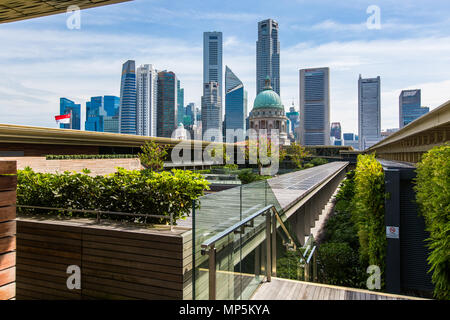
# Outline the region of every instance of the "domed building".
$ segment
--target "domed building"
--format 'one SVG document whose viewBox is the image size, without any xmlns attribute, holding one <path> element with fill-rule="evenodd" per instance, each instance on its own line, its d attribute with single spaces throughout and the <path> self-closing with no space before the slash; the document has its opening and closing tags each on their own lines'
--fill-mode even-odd
<svg viewBox="0 0 450 320">
<path fill-rule="evenodd" d="M 265 88 L 255 97 L 253 108 L 249 115 L 249 123 L 250 129 L 254 129 L 259 137 L 261 129 L 266 129 L 267 135 L 269 138 L 271 134 L 271 129 L 279 129 L 279 141 L 280 145 L 287 145 L 290 143 L 287 137 L 287 116 L 286 118 L 284 107 L 278 94 L 274 91 L 270 85 L 270 79 L 268 76 L 265 81 Z"/>
</svg>

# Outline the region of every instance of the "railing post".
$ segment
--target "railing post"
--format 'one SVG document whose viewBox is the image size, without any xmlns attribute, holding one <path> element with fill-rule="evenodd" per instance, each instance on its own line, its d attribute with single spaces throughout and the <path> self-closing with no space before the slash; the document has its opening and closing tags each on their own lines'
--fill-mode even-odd
<svg viewBox="0 0 450 320">
<path fill-rule="evenodd" d="M 316 260 L 317 251 L 314 251 L 313 258 L 313 282 L 318 282 L 317 273 L 317 258 Z"/>
<path fill-rule="evenodd" d="M 271 255 L 272 248 L 271 233 L 271 210 L 266 211 L 266 273 L 267 281 L 271 283 L 271 274 L 272 270 Z"/>
<path fill-rule="evenodd" d="M 213 244 L 209 249 L 208 253 L 209 255 L 209 300 L 216 300 L 216 249 Z"/>
<path fill-rule="evenodd" d="M 277 257 L 276 235 L 277 223 L 275 208 L 273 208 L 273 213 L 272 217 L 271 230 L 272 231 L 271 236 L 271 263 L 272 267 L 271 270 L 271 274 L 276 277 L 277 269 L 276 267 Z"/>
</svg>

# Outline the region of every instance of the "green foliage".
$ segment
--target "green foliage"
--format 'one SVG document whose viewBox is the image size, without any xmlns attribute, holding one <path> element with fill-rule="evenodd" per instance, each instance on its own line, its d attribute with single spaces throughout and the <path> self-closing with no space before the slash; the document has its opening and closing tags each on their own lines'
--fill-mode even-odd
<svg viewBox="0 0 450 320">
<path fill-rule="evenodd" d="M 71 173 L 67 171 L 61 174 L 37 173 L 28 167 L 23 170 L 18 170 L 17 203 L 21 205 L 108 211 L 143 214 L 148 214 L 169 216 L 173 214 L 174 221 L 181 218 L 185 218 L 190 212 L 192 201 L 202 195 L 205 189 L 208 189 L 208 182 L 199 174 L 181 170 L 175 170 L 158 173 L 150 170 L 133 170 L 129 171 L 121 168 L 115 173 L 107 176 L 88 176 L 89 170 L 85 170 L 81 173 Z M 116 215 L 102 215 L 103 218 L 115 219 L 127 221 L 157 223 L 168 223 L 169 219 L 150 218 Z M 58 211 L 47 211 L 40 209 L 24 209 L 18 208 L 19 212 L 38 214 L 56 215 Z M 92 214 L 64 212 L 59 212 L 59 215 L 92 217 Z"/>
<path fill-rule="evenodd" d="M 310 163 L 306 163 L 303 167 L 305 169 L 306 169 L 314 167 L 314 164 Z"/>
<path fill-rule="evenodd" d="M 297 167 L 298 168 L 302 168 L 303 163 L 305 158 L 306 158 L 312 155 L 302 146 L 301 145 L 294 142 L 289 145 L 286 149 L 286 157 L 287 157 L 293 162 L 294 162 Z"/>
<path fill-rule="evenodd" d="M 280 258 L 277 258 L 277 277 L 288 279 L 293 279 L 298 280 L 303 279 L 304 275 L 304 271 L 303 267 L 300 263 L 301 256 L 300 251 L 284 251 L 284 256 Z"/>
<path fill-rule="evenodd" d="M 427 231 L 431 234 L 427 240 L 430 253 L 428 260 L 432 274 L 432 280 L 435 286 L 435 298 L 449 300 L 450 298 L 450 144 L 434 147 L 423 155 L 422 159 L 418 164 L 415 191 L 416 189 L 416 197 L 420 212 L 424 217 Z"/>
<path fill-rule="evenodd" d="M 147 141 L 141 148 L 142 153 L 139 153 L 139 158 L 142 165 L 146 168 L 155 171 L 162 171 L 164 164 L 164 160 L 167 155 L 167 146 L 158 144 L 153 141 Z"/>
<path fill-rule="evenodd" d="M 358 254 L 347 242 L 328 242 L 320 245 L 318 249 L 318 267 L 319 279 L 328 284 L 363 288 L 365 283 L 364 272 L 360 265 Z"/>
<path fill-rule="evenodd" d="M 383 278 L 385 267 L 385 259 L 386 241 L 384 219 L 384 203 L 385 199 L 384 180 L 384 173 L 381 164 L 375 159 L 375 155 L 358 155 L 358 159 L 355 174 L 355 185 L 353 207 L 353 219 L 357 226 L 360 246 L 360 258 L 363 264 L 376 265 L 380 267 L 382 278 Z"/>
<path fill-rule="evenodd" d="M 80 155 L 46 155 L 46 160 L 68 160 L 89 159 L 115 159 L 134 158 L 138 158 L 138 155 L 130 154 L 115 154 L 93 155 L 88 155 L 82 154 Z"/>
<path fill-rule="evenodd" d="M 324 164 L 328 163 L 328 160 L 324 158 L 320 158 L 316 157 L 312 159 L 309 163 L 314 165 L 315 166 L 323 165 Z"/>
<path fill-rule="evenodd" d="M 252 169 L 243 169 L 242 171 L 241 169 L 238 175 L 239 180 L 241 180 L 242 184 L 247 184 L 256 181 L 268 179 L 273 177 L 270 176 L 266 176 L 253 173 Z"/>
</svg>

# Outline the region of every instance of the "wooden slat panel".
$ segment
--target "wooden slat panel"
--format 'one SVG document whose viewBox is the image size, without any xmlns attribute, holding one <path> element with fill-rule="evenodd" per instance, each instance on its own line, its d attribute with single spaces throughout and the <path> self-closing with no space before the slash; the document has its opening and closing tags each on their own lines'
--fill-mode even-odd
<svg viewBox="0 0 450 320">
<path fill-rule="evenodd" d="M 16 188 L 17 182 L 17 176 L 4 176 L 0 175 L 0 191 L 13 190 L 17 189 Z"/>
<path fill-rule="evenodd" d="M 11 268 L 0 270 L 0 287 L 15 281 L 16 275 L 16 269 L 15 267 L 11 267 Z"/>
<path fill-rule="evenodd" d="M 49 249 L 33 247 L 21 245 L 19 240 L 18 247 L 18 251 L 33 253 L 42 255 L 43 256 L 51 256 L 62 257 L 76 260 L 80 260 L 81 258 L 81 254 L 76 252 L 70 252 L 62 250 Z"/>
<path fill-rule="evenodd" d="M 14 206 L 9 206 L 7 207 L 0 207 L 0 223 L 3 222 L 11 220 L 14 220 L 16 217 L 16 211 Z"/>
<path fill-rule="evenodd" d="M 10 253 L 6 253 L 0 254 L 0 270 L 2 270 L 15 266 L 16 258 L 16 252 L 8 252 Z"/>
<path fill-rule="evenodd" d="M 0 192 L 0 207 L 14 205 L 16 202 L 16 191 L 14 190 L 12 191 L 4 191 Z"/>
<path fill-rule="evenodd" d="M 46 248 L 46 244 L 53 243 L 60 244 L 66 246 L 67 250 L 72 251 L 76 248 L 79 253 L 81 246 L 81 241 L 78 239 L 69 239 L 61 237 L 57 237 L 49 236 L 45 234 L 33 234 L 25 233 L 18 231 L 16 236 L 21 245 L 26 245 Z"/>
<path fill-rule="evenodd" d="M 17 162 L 15 161 L 0 161 L 0 175 L 3 174 L 15 174 L 17 171 Z"/>
<path fill-rule="evenodd" d="M 7 300 L 15 297 L 16 295 L 16 284 L 14 283 L 10 283 L 10 284 L 3 286 L 0 287 L 0 300 Z"/>
<path fill-rule="evenodd" d="M 5 237 L 12 236 L 16 234 L 16 221 L 8 221 L 4 222 L 1 222 L 0 225 L 0 238 Z"/>
<path fill-rule="evenodd" d="M 16 250 L 16 237 L 14 236 L 10 236 L 8 237 L 0 238 L 0 253 L 4 253 Z"/>
<path fill-rule="evenodd" d="M 77 232 L 61 231 L 51 230 L 38 228 L 42 225 L 37 225 L 36 228 L 31 225 L 27 224 L 25 224 L 22 220 L 18 220 L 17 227 L 17 233 L 20 235 L 24 234 L 35 235 L 39 235 L 57 238 L 72 239 L 82 240 L 81 239 L 81 234 Z"/>
<path fill-rule="evenodd" d="M 19 237 L 17 238 L 20 248 L 29 247 L 37 248 L 48 249 L 59 251 L 63 251 L 66 253 L 72 252 L 75 253 L 81 253 L 81 243 L 79 242 L 76 244 L 69 245 L 65 243 L 64 244 L 64 239 L 61 239 L 61 241 L 37 241 L 33 240 L 21 239 L 19 234 Z"/>
</svg>

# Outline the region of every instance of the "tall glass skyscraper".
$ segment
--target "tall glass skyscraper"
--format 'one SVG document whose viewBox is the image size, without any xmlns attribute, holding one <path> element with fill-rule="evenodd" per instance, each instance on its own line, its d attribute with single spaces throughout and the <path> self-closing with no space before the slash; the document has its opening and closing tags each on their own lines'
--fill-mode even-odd
<svg viewBox="0 0 450 320">
<path fill-rule="evenodd" d="M 118 128 L 118 119 L 119 111 L 120 98 L 115 96 L 99 96 L 97 97 L 91 97 L 90 101 L 86 102 L 86 113 L 85 130 L 88 131 L 105 132 L 109 132 L 118 133 L 118 129 L 116 130 L 112 128 L 113 126 Z M 116 126 L 111 122 L 113 121 L 117 122 Z M 107 125 L 105 129 L 105 121 Z"/>
<path fill-rule="evenodd" d="M 380 77 L 363 79 L 359 74 L 358 85 L 358 124 L 359 146 L 359 150 L 365 150 L 381 140 L 381 114 L 380 85 Z"/>
<path fill-rule="evenodd" d="M 242 81 L 233 73 L 231 69 L 226 66 L 225 79 L 225 130 L 233 130 L 233 137 L 227 137 L 227 132 L 225 131 L 226 142 L 233 143 L 239 141 L 244 141 L 245 137 L 247 109 L 247 93 L 244 89 Z M 232 139 L 232 142 L 227 140 Z M 239 129 L 241 131 L 235 131 Z M 236 133 L 236 138 L 234 135 Z"/>
<path fill-rule="evenodd" d="M 331 122 L 330 137 L 334 137 L 336 139 L 340 140 L 342 137 L 341 125 L 340 122 L 333 122 L 332 124 Z"/>
<path fill-rule="evenodd" d="M 216 82 L 219 86 L 219 96 L 222 97 L 222 92 L 223 88 L 222 83 L 222 71 L 223 67 L 222 62 L 223 47 L 222 36 L 222 32 L 204 32 L 203 35 L 203 83 Z"/>
<path fill-rule="evenodd" d="M 413 90 L 404 90 L 400 93 L 399 100 L 399 129 L 405 126 L 416 119 L 429 112 L 429 107 L 421 107 L 421 89 L 415 89 Z"/>
<path fill-rule="evenodd" d="M 129 60 L 123 64 L 121 78 L 120 101 L 119 124 L 119 129 L 120 133 L 129 134 L 137 134 L 136 117 L 137 110 L 136 97 L 136 83 L 135 60 Z"/>
<path fill-rule="evenodd" d="M 204 141 L 212 141 L 221 142 L 223 141 L 222 134 L 222 121 L 222 109 L 220 93 L 220 85 L 216 82 L 210 82 L 203 85 L 203 91 L 201 111 L 202 129 L 202 136 Z"/>
<path fill-rule="evenodd" d="M 156 136 L 157 118 L 157 89 L 158 91 L 157 83 L 158 77 L 157 70 L 150 64 L 146 64 L 137 68 L 137 77 L 136 92 L 137 106 L 136 123 L 137 129 L 136 134 L 143 136 Z"/>
<path fill-rule="evenodd" d="M 300 130 L 300 143 L 303 145 L 330 145 L 330 117 L 329 76 L 329 67 L 324 68 L 304 69 L 300 70 Z"/>
<path fill-rule="evenodd" d="M 183 123 L 185 114 L 184 97 L 184 88 L 181 88 L 180 80 L 177 80 L 177 126 L 181 123 Z"/>
<path fill-rule="evenodd" d="M 157 111 L 157 137 L 166 137 L 170 138 L 177 125 L 177 107 L 178 105 L 177 100 L 178 96 L 177 85 L 177 78 L 174 72 L 162 71 L 158 73 Z"/>
<path fill-rule="evenodd" d="M 300 123 L 300 115 L 299 113 L 295 108 L 293 103 L 291 107 L 290 106 L 290 111 L 286 113 L 286 116 L 289 120 L 289 126 L 288 126 L 290 133 L 292 133 L 293 136 L 296 141 L 298 138 L 298 133 L 297 128 L 299 127 Z"/>
<path fill-rule="evenodd" d="M 66 98 L 60 98 L 60 115 L 63 115 L 72 113 L 72 115 L 71 124 L 60 124 L 60 128 L 65 129 L 69 129 L 80 130 L 81 128 L 81 106 L 80 104 L 76 104 L 73 101 Z"/>
<path fill-rule="evenodd" d="M 256 43 L 256 72 L 257 94 L 263 90 L 265 86 L 265 80 L 268 75 L 271 81 L 271 85 L 274 91 L 280 96 L 280 48 L 278 23 L 274 20 L 268 19 L 258 22 L 258 39 Z"/>
</svg>

